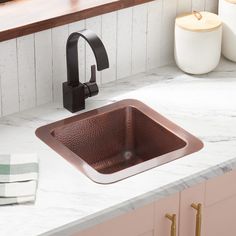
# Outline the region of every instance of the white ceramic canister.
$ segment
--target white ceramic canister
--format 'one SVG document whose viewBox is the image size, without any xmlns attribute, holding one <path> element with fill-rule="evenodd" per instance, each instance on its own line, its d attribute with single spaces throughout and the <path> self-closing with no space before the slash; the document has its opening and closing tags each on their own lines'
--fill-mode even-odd
<svg viewBox="0 0 236 236">
<path fill-rule="evenodd" d="M 236 62 L 236 0 L 220 0 L 219 5 L 219 16 L 221 17 L 223 24 L 223 34 L 222 51 L 223 55 L 227 58 L 231 60 Z"/>
<path fill-rule="evenodd" d="M 176 18 L 175 25 L 175 57 L 176 63 L 180 69 L 187 73 L 194 74 L 202 74 L 207 73 L 213 70 L 218 64 L 220 60 L 221 53 L 222 33 L 222 23 L 219 17 L 215 14 L 208 12 L 194 12 L 187 15 L 183 15 Z"/>
</svg>

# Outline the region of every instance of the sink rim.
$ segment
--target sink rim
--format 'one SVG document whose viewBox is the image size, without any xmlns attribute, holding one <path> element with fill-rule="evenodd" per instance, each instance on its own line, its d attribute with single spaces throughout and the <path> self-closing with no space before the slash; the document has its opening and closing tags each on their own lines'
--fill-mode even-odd
<svg viewBox="0 0 236 236">
<path fill-rule="evenodd" d="M 182 128 L 163 116 L 162 115 L 143 103 L 137 100 L 133 99 L 126 99 L 92 110 L 67 118 L 45 125 L 36 129 L 35 133 L 37 137 L 41 140 L 78 169 L 92 180 L 97 183 L 106 184 L 116 182 L 129 177 L 153 168 L 164 164 L 201 150 L 204 146 L 202 141 Z M 129 106 L 135 108 L 140 111 L 185 142 L 187 144 L 181 148 L 165 154 L 160 156 L 158 156 L 146 161 L 116 172 L 107 174 L 99 172 L 91 166 L 83 159 L 68 148 L 62 143 L 53 136 L 52 133 L 56 128 L 71 124 L 71 123 L 86 119 L 92 116 L 97 116 L 105 114 L 114 110 L 124 108 Z"/>
</svg>

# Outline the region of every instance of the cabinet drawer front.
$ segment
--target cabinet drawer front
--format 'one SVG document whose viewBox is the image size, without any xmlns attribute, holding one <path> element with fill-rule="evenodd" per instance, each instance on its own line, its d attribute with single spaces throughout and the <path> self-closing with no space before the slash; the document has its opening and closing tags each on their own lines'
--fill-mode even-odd
<svg viewBox="0 0 236 236">
<path fill-rule="evenodd" d="M 145 233 L 146 232 L 152 231 L 154 227 L 154 204 L 149 204 L 144 207 L 140 208 L 139 208 L 131 212 L 126 213 L 120 216 L 106 222 L 100 225 L 99 229 L 100 233 L 101 236 L 133 236 L 141 235 Z"/>
<path fill-rule="evenodd" d="M 192 204 L 200 204 L 198 203 L 204 204 L 205 187 L 205 183 L 202 183 L 187 189 L 181 192 L 180 199 L 181 197 L 180 204 L 180 216 L 179 231 L 179 235 L 182 236 L 193 236 L 195 235 L 196 225 L 196 210 L 191 207 Z M 204 211 L 203 214 L 204 216 Z"/>
<path fill-rule="evenodd" d="M 136 235 L 145 236 L 153 236 L 154 224 L 154 203 L 152 203 L 140 208 L 136 209 L 131 212 L 125 213 L 119 216 L 105 222 L 83 231 L 73 234 L 73 236 L 138 236 Z"/>
<path fill-rule="evenodd" d="M 203 236 L 235 236 L 236 234 L 235 214 L 236 210 L 236 196 L 235 196 L 222 201 L 217 203 L 213 205 L 209 206 L 204 209 L 204 217 L 203 221 L 204 223 L 203 232 Z"/>
<path fill-rule="evenodd" d="M 97 226 L 93 227 L 95 228 L 84 230 L 86 231 L 82 231 L 78 233 L 71 234 L 71 236 L 99 236 L 101 235 L 99 231 L 99 227 Z M 63 234 L 58 234 L 61 235 Z"/>
<path fill-rule="evenodd" d="M 138 236 L 154 236 L 154 231 L 150 231 L 145 233 L 141 235 Z"/>
<path fill-rule="evenodd" d="M 220 201 L 236 195 L 236 172 L 235 170 L 218 177 L 207 181 L 206 184 L 205 204 L 207 206 L 214 204 Z"/>
<path fill-rule="evenodd" d="M 155 236 L 169 236 L 170 234 L 171 226 L 171 222 L 170 220 L 166 218 L 166 214 L 167 214 L 171 215 L 176 214 L 176 228 L 177 236 L 178 236 L 178 231 L 179 211 L 179 199 L 180 201 L 179 193 L 173 195 L 172 196 L 166 197 L 156 202 L 155 207 L 155 215 L 154 220 L 155 218 Z"/>
</svg>

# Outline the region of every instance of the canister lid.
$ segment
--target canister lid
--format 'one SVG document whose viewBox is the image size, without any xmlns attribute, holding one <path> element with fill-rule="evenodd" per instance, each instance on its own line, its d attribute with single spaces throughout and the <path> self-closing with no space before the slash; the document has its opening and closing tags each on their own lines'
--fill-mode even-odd
<svg viewBox="0 0 236 236">
<path fill-rule="evenodd" d="M 182 28 L 191 31 L 211 31 L 221 26 L 222 25 L 222 21 L 220 19 L 216 14 L 208 12 L 198 12 L 194 11 L 193 13 L 185 15 L 182 15 L 176 18 L 176 25 L 177 25 Z"/>
<path fill-rule="evenodd" d="M 236 4 L 236 0 L 224 0 L 227 2 L 231 3 Z"/>
</svg>

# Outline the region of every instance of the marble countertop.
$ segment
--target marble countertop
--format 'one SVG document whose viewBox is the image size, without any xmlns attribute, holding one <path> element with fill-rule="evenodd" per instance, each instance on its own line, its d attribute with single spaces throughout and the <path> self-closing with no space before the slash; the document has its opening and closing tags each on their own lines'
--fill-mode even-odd
<svg viewBox="0 0 236 236">
<path fill-rule="evenodd" d="M 34 133 L 36 128 L 60 119 L 73 115 L 62 108 L 61 104 L 50 104 L 5 117 L 0 119 L 0 153 L 18 153 L 33 152 L 38 154 L 40 161 L 40 177 L 36 203 L 11 206 L 0 207 L 0 236 L 8 236 L 61 235 L 67 235 L 75 229 L 83 229 L 125 212 L 132 210 L 146 203 L 181 190 L 200 182 L 219 175 L 236 168 L 236 64 L 222 60 L 220 65 L 214 72 L 201 76 L 192 76 L 184 74 L 174 66 L 163 67 L 149 72 L 111 83 L 102 86 L 99 95 L 86 100 L 86 111 L 125 98 L 139 99 L 202 140 L 205 146 L 202 150 L 198 152 L 110 185 L 101 185 L 93 182 L 82 174 L 37 138 Z"/>
</svg>

